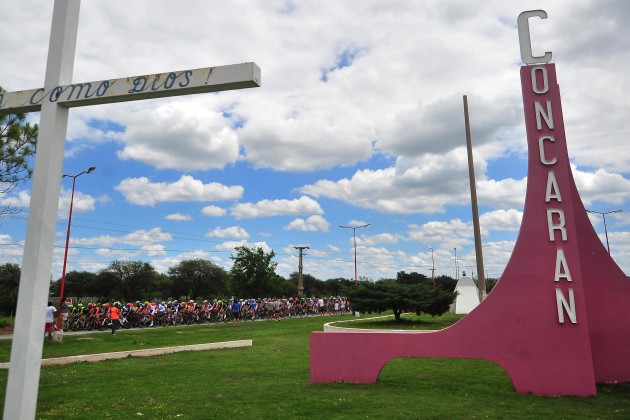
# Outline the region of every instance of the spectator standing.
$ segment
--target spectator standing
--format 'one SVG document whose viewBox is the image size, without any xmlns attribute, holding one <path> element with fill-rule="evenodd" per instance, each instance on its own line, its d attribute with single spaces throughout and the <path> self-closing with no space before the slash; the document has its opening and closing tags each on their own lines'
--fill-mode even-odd
<svg viewBox="0 0 630 420">
<path fill-rule="evenodd" d="M 45 312 L 46 317 L 45 320 L 45 334 L 48 333 L 49 342 L 50 341 L 52 341 L 52 333 L 53 329 L 54 315 L 57 310 L 54 306 L 53 307 L 52 301 L 48 301 L 48 305 Z"/>
<path fill-rule="evenodd" d="M 281 303 L 278 298 L 275 298 L 273 302 L 274 308 L 274 319 L 277 321 L 281 320 L 280 319 L 280 315 Z"/>
<path fill-rule="evenodd" d="M 232 308 L 233 320 L 238 323 L 240 322 L 240 316 L 241 304 L 239 300 L 235 298 L 232 304 Z"/>
<path fill-rule="evenodd" d="M 67 329 L 67 323 L 68 315 L 70 311 L 71 300 L 70 299 L 66 299 L 62 304 L 60 309 L 61 319 L 61 330 L 66 329 Z"/>
<path fill-rule="evenodd" d="M 115 302 L 114 305 L 110 306 L 107 313 L 107 317 L 110 321 L 111 331 L 112 329 L 112 335 L 115 335 L 116 328 L 120 323 L 120 319 L 122 316 L 121 307 L 120 309 L 121 304 L 119 302 Z"/>
</svg>

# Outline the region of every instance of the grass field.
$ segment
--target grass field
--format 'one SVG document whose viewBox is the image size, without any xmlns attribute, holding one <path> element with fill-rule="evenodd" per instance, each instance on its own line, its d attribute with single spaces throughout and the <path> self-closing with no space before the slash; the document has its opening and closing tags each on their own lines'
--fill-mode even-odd
<svg viewBox="0 0 630 420">
<path fill-rule="evenodd" d="M 148 358 L 134 358 L 42 368 L 37 413 L 38 418 L 212 418 L 241 416 L 267 418 L 427 418 L 468 418 L 561 419 L 630 418 L 630 384 L 601 385 L 596 398 L 558 397 L 540 397 L 515 393 L 509 377 L 495 364 L 480 360 L 422 359 L 410 358 L 396 359 L 385 366 L 376 384 L 370 385 L 340 383 L 330 384 L 309 384 L 309 332 L 321 329 L 333 316 L 268 322 L 190 326 L 119 332 L 116 336 L 106 333 L 65 336 L 62 342 L 44 342 L 44 357 L 51 357 L 253 338 L 253 347 L 197 352 L 187 352 Z M 405 323 L 407 327 L 435 329 L 435 322 L 452 322 L 429 317 L 413 318 Z M 9 361 L 10 340 L 0 340 L 0 361 Z M 0 372 L 0 389 L 6 389 L 7 369 Z M 388 321 L 375 321 L 386 327 Z M 4 392 L 0 403 L 4 404 Z"/>
</svg>

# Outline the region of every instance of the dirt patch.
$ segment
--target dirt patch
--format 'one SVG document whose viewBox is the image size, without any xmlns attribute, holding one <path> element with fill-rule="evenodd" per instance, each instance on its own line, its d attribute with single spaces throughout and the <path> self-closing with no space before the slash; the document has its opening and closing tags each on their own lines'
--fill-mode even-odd
<svg viewBox="0 0 630 420">
<path fill-rule="evenodd" d="M 5 326 L 7 327 L 0 327 L 0 334 L 12 334 L 13 332 L 13 327 L 9 326 Z"/>
</svg>

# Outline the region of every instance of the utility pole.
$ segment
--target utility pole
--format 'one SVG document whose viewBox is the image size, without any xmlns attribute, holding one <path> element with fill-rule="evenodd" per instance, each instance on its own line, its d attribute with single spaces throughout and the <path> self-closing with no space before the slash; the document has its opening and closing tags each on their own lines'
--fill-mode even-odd
<svg viewBox="0 0 630 420">
<path fill-rule="evenodd" d="M 434 254 L 434 250 L 431 245 L 426 247 L 427 249 L 431 249 L 432 265 L 431 272 L 432 270 L 432 275 L 434 290 L 436 287 L 435 267 Z"/>
<path fill-rule="evenodd" d="M 294 248 L 299 250 L 299 256 L 298 271 L 299 275 L 298 282 L 298 289 L 297 287 L 299 297 L 303 297 L 304 293 L 303 278 L 303 250 L 305 249 L 309 249 L 309 247 L 307 246 L 295 246 Z"/>
<path fill-rule="evenodd" d="M 459 280 L 459 268 L 458 263 L 459 261 L 457 257 L 457 249 L 458 248 L 454 247 L 454 253 L 455 271 L 455 279 L 456 281 Z"/>
<path fill-rule="evenodd" d="M 472 149 L 471 132 L 470 127 L 467 96 L 465 94 L 463 98 L 465 122 L 465 128 L 467 147 L 469 178 L 471 197 L 473 224 L 475 245 L 476 261 L 478 276 L 478 290 L 480 301 L 484 299 L 486 295 L 486 286 L 481 239 L 477 200 L 476 185 Z"/>
<path fill-rule="evenodd" d="M 369 226 L 372 224 L 364 224 L 366 225 L 354 226 L 344 226 L 342 225 L 338 227 L 343 228 L 351 229 L 353 230 L 354 252 L 354 261 L 355 281 L 355 287 L 359 286 L 358 285 L 358 280 L 357 261 L 356 240 L 356 230 L 360 228 L 364 228 Z"/>
</svg>

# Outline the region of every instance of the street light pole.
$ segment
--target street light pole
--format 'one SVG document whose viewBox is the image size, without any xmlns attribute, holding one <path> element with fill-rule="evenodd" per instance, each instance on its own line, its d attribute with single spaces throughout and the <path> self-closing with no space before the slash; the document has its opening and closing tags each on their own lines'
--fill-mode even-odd
<svg viewBox="0 0 630 420">
<path fill-rule="evenodd" d="M 431 250 L 432 263 L 432 267 L 431 269 L 432 273 L 432 277 L 433 281 L 434 289 L 436 288 L 435 268 L 434 255 L 434 248 L 433 250 L 432 246 L 427 246 L 426 248 Z"/>
<path fill-rule="evenodd" d="M 458 248 L 454 247 L 454 254 L 455 270 L 456 274 L 455 279 L 456 281 L 459 280 L 459 271 L 457 255 L 457 249 Z"/>
<path fill-rule="evenodd" d="M 623 210 L 619 209 L 618 210 L 614 210 L 605 212 L 591 211 L 593 210 L 585 210 L 588 212 L 602 215 L 604 224 L 607 249 L 610 256 L 610 250 L 608 236 L 607 232 L 606 217 L 607 214 L 623 212 L 621 211 Z"/>
<path fill-rule="evenodd" d="M 68 177 L 73 179 L 68 223 L 66 240 L 64 258 L 61 281 L 60 286 L 60 295 L 58 316 L 57 323 L 57 331 L 61 330 L 61 307 L 64 301 L 64 289 L 66 273 L 67 261 L 69 244 L 71 224 L 73 207 L 73 202 L 76 180 L 76 178 L 84 174 L 94 171 L 97 168 L 93 166 L 76 175 L 71 175 L 63 174 L 62 178 Z"/>
<path fill-rule="evenodd" d="M 353 229 L 354 252 L 354 260 L 355 282 L 355 287 L 359 286 L 358 285 L 358 281 L 357 262 L 356 239 L 356 231 L 357 229 L 367 227 L 371 225 L 372 224 L 364 224 L 366 225 L 356 226 L 344 226 L 340 225 L 339 228 L 344 228 Z"/>
</svg>

